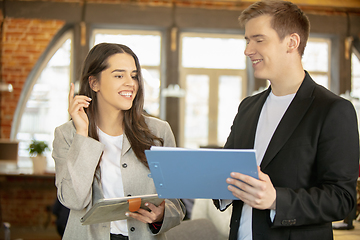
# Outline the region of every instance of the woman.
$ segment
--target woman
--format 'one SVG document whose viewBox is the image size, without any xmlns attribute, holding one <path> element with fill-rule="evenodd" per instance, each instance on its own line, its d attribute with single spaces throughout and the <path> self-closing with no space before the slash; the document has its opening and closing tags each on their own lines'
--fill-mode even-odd
<svg viewBox="0 0 360 240">
<path fill-rule="evenodd" d="M 148 203 L 149 211 L 142 209 L 134 213 L 127 213 L 128 219 L 107 223 L 87 225 L 81 225 L 80 219 L 91 207 L 98 200 L 104 198 L 121 197 L 152 194 L 156 192 L 150 173 L 144 151 L 154 145 L 171 147 L 175 146 L 174 136 L 168 123 L 161 120 L 143 115 L 144 90 L 138 58 L 128 47 L 118 44 L 101 43 L 92 48 L 85 60 L 82 72 L 79 95 L 74 97 L 74 87 L 72 83 L 69 98 L 69 113 L 72 120 L 56 128 L 53 146 L 53 157 L 55 161 L 57 194 L 58 198 L 62 204 L 70 209 L 70 213 L 63 239 L 128 239 L 132 240 L 145 239 L 166 239 L 164 232 L 179 224 L 184 216 L 184 208 L 179 200 L 166 200 L 158 206 Z"/>
</svg>

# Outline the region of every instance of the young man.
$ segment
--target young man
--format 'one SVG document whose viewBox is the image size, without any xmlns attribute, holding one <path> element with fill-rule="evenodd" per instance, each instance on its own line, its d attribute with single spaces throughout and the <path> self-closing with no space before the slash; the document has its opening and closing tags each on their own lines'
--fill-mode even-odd
<svg viewBox="0 0 360 240">
<path fill-rule="evenodd" d="M 229 239 L 253 240 L 266 239 L 282 240 L 287 239 L 325 240 L 333 238 L 331 221 L 344 219 L 354 206 L 356 197 L 356 183 L 358 175 L 359 153 L 359 140 L 356 114 L 351 103 L 315 83 L 302 66 L 301 59 L 309 34 L 309 21 L 303 12 L 295 5 L 289 2 L 277 1 L 261 1 L 255 3 L 242 12 L 239 20 L 245 27 L 245 38 L 247 42 L 245 53 L 252 61 L 255 77 L 270 80 L 270 87 L 263 92 L 245 99 L 241 102 L 227 141 L 224 148 L 237 149 L 255 149 L 259 170 L 259 180 L 234 172 L 227 180 L 230 190 L 239 200 L 232 201 L 226 200 L 214 201 L 216 206 L 223 210 L 232 203 L 233 209 Z"/>
</svg>

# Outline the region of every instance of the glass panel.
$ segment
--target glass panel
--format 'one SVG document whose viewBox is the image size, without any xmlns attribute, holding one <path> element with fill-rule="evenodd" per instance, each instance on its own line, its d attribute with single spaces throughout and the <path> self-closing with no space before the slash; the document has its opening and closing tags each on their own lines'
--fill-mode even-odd
<svg viewBox="0 0 360 240">
<path fill-rule="evenodd" d="M 352 52 L 351 61 L 351 84 L 352 82 L 351 91 L 351 100 L 354 105 L 355 108 L 357 113 L 358 123 L 360 123 L 360 59 L 353 53 Z M 360 124 L 358 124 L 359 131 L 360 133 Z"/>
<path fill-rule="evenodd" d="M 242 79 L 238 76 L 220 76 L 219 81 L 219 89 L 218 112 L 218 124 L 217 129 L 218 145 L 223 147 L 225 143 L 229 134 L 232 123 L 237 112 L 238 106 L 241 100 L 241 96 L 242 88 L 241 90 L 242 83 L 241 85 Z"/>
<path fill-rule="evenodd" d="M 159 77 L 160 75 L 159 71 L 154 69 L 146 69 L 142 68 L 142 74 L 144 81 L 145 95 L 145 99 L 144 108 L 147 113 L 154 116 L 159 116 L 159 110 L 160 108 L 159 103 L 160 81 Z"/>
<path fill-rule="evenodd" d="M 53 140 L 54 128 L 70 120 L 69 119 L 68 111 L 68 97 L 70 82 L 70 71 L 71 49 L 71 39 L 67 39 L 63 45 L 59 48 L 48 63 L 37 80 L 33 88 L 30 96 L 28 100 L 21 119 L 20 127 L 16 137 L 19 141 L 19 157 L 30 157 L 27 149 L 32 139 L 40 141 L 45 141 L 51 149 Z M 48 167 L 54 167 L 54 161 L 51 161 L 51 151 L 47 152 Z"/>
<path fill-rule="evenodd" d="M 315 82 L 329 89 L 328 82 L 329 84 L 328 76 L 323 74 L 316 74 L 312 73 L 311 76 Z"/>
<path fill-rule="evenodd" d="M 352 65 L 351 68 L 352 82 L 351 80 L 352 86 L 351 93 L 352 97 L 359 98 L 360 100 L 360 61 L 354 53 L 352 55 L 351 61 Z"/>
<path fill-rule="evenodd" d="M 208 117 L 209 113 L 208 109 L 209 93 L 209 77 L 206 75 L 187 75 L 186 80 L 185 117 L 185 148 L 197 148 L 203 145 L 208 145 Z"/>
<path fill-rule="evenodd" d="M 161 38 L 160 34 L 158 35 L 152 35 L 142 34 L 144 35 L 136 34 L 131 34 L 127 35 L 121 34 L 101 34 L 99 33 L 95 35 L 95 41 L 94 45 L 102 42 L 117 43 L 124 44 L 132 49 L 139 59 L 141 65 L 152 66 L 160 66 L 160 56 Z"/>
<path fill-rule="evenodd" d="M 309 40 L 305 49 L 304 56 L 303 54 L 302 60 L 304 68 L 308 71 L 317 71 L 326 72 L 328 71 L 329 53 L 329 46 L 328 42 L 322 41 L 323 42 L 317 41 L 313 41 Z"/>
<path fill-rule="evenodd" d="M 246 46 L 246 42 L 244 39 L 222 38 L 213 38 L 205 37 L 207 38 L 197 37 L 182 37 L 182 63 L 183 67 L 194 68 L 204 68 L 227 69 L 245 69 L 246 65 L 245 55 L 243 54 Z"/>
</svg>

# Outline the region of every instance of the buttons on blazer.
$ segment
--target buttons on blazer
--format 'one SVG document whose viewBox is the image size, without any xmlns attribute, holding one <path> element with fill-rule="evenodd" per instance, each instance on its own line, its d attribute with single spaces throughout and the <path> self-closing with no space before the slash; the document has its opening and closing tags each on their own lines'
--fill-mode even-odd
<svg viewBox="0 0 360 240">
<path fill-rule="evenodd" d="M 125 163 L 123 164 L 122 165 L 123 168 L 127 168 L 127 164 Z"/>
<path fill-rule="evenodd" d="M 135 231 L 135 227 L 131 227 L 130 230 L 130 231 L 134 232 Z"/>
<path fill-rule="evenodd" d="M 291 226 L 296 224 L 296 219 L 291 219 L 293 220 L 282 220 L 281 224 L 284 226 Z"/>
</svg>

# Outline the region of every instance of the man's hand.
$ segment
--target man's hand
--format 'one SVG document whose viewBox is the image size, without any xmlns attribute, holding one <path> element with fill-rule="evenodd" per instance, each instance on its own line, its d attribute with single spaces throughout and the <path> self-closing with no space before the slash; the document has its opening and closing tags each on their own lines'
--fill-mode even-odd
<svg viewBox="0 0 360 240">
<path fill-rule="evenodd" d="M 126 216 L 131 217 L 135 219 L 144 223 L 151 223 L 160 222 L 163 220 L 164 216 L 165 205 L 165 201 L 163 201 L 157 208 L 153 203 L 148 203 L 144 204 L 152 211 L 150 211 L 143 209 L 140 208 L 137 212 L 128 212 L 127 211 Z"/>
<path fill-rule="evenodd" d="M 233 172 L 231 174 L 231 178 L 227 178 L 227 184 L 232 184 L 227 187 L 233 194 L 233 195 L 241 200 L 245 203 L 254 208 L 263 210 L 264 209 L 276 209 L 276 191 L 268 175 L 260 171 L 260 167 L 258 167 L 259 176 L 259 180 L 244 174 Z"/>
</svg>

